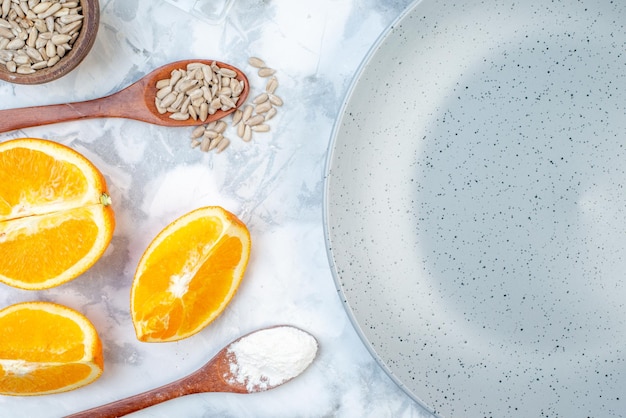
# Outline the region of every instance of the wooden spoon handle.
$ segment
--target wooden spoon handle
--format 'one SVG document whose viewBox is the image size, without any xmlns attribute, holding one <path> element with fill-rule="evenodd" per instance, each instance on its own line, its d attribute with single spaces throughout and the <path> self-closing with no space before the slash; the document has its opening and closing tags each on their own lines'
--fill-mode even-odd
<svg viewBox="0 0 626 418">
<path fill-rule="evenodd" d="M 230 373 L 227 353 L 225 348 L 201 368 L 187 376 L 165 385 L 127 398 L 116 401 L 68 416 L 65 418 L 104 418 L 119 417 L 175 398 L 196 393 L 219 392 L 248 393 L 244 384 L 227 382 L 224 377 Z"/>
<path fill-rule="evenodd" d="M 96 407 L 67 416 L 66 418 L 103 418 L 120 417 L 140 410 L 172 399 L 197 392 L 178 384 L 170 384 L 158 388 L 123 399 Z"/>
<path fill-rule="evenodd" d="M 0 110 L 0 132 L 5 132 L 30 127 L 68 121 L 105 116 L 107 112 L 107 108 L 102 106 L 102 99 L 93 100 L 84 102 L 31 107 L 5 110 Z"/>
<path fill-rule="evenodd" d="M 86 101 L 63 104 L 57 104 L 14 109 L 0 110 L 0 133 L 30 127 L 91 118 L 110 117 L 117 117 L 141 120 L 154 123 L 159 123 L 158 118 L 150 113 L 146 108 L 142 92 L 146 85 L 146 80 L 141 80 L 124 89 L 108 96 Z"/>
</svg>

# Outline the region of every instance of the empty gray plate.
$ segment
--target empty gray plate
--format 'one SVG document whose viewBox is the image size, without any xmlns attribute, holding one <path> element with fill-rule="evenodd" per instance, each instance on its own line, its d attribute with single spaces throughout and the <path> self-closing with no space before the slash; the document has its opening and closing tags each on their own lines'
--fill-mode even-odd
<svg viewBox="0 0 626 418">
<path fill-rule="evenodd" d="M 329 258 L 340 294 L 358 332 L 375 357 L 409 395 L 439 415 L 453 417 L 524 417 L 623 416 L 626 412 L 626 76 L 626 3 L 584 0 L 466 1 L 424 0 L 413 4 L 385 33 L 370 52 L 352 86 L 334 130 L 328 159 L 324 214 Z"/>
</svg>

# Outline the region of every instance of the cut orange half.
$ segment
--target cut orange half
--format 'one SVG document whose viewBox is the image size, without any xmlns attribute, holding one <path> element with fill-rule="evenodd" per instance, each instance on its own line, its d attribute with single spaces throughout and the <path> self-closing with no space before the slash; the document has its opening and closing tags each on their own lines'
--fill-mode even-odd
<svg viewBox="0 0 626 418">
<path fill-rule="evenodd" d="M 156 236 L 144 253 L 138 265 L 131 289 L 131 314 L 137 338 L 145 342 L 158 342 L 173 341 L 188 337 L 200 331 L 220 315 L 234 295 L 243 277 L 249 258 L 251 242 L 248 229 L 236 216 L 222 208 L 213 206 L 197 209 L 175 220 Z"/>
<path fill-rule="evenodd" d="M 50 394 L 72 390 L 92 382 L 100 376 L 103 370 L 103 359 L 101 342 L 92 323 L 80 313 L 74 310 L 57 304 L 46 302 L 26 302 L 10 306 L 0 311 L 0 394 L 21 396 Z"/>
<path fill-rule="evenodd" d="M 111 240 L 115 223 L 105 180 L 99 170 L 86 158 L 69 147 L 48 140 L 29 138 L 23 138 L 0 143 L 0 255 L 0 281 L 12 286 L 24 289 L 44 289 L 62 284 L 78 276 L 94 264 L 101 256 Z"/>
</svg>

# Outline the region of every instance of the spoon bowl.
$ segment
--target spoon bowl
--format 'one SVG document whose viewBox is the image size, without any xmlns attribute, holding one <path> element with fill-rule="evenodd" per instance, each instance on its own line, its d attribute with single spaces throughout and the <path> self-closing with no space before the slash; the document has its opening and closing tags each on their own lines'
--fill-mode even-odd
<svg viewBox="0 0 626 418">
<path fill-rule="evenodd" d="M 232 65 L 212 60 L 193 59 L 173 62 L 156 69 L 122 90 L 107 96 L 87 101 L 20 108 L 14 109 L 0 110 L 0 133 L 29 127 L 91 118 L 114 117 L 132 119 L 158 125 L 174 127 L 193 126 L 209 123 L 222 118 L 233 112 L 244 103 L 248 95 L 250 87 L 245 73 Z M 201 63 L 209 65 L 215 63 L 221 68 L 225 68 L 235 71 L 237 80 L 243 81 L 243 89 L 237 100 L 236 106 L 225 111 L 220 109 L 203 121 L 199 119 L 176 120 L 169 117 L 170 113 L 160 114 L 156 107 L 155 101 L 157 90 L 156 84 L 158 80 L 169 78 L 173 70 L 186 68 L 189 63 Z"/>
<path fill-rule="evenodd" d="M 317 340 L 309 333 L 293 326 L 281 325 L 258 330 L 236 339 L 221 350 L 203 366 L 189 375 L 166 385 L 117 401 L 67 416 L 66 418 L 95 418 L 118 417 L 179 397 L 191 394 L 213 392 L 223 392 L 244 394 L 269 390 L 290 381 L 302 373 L 316 357 L 319 346 Z M 240 358 L 237 346 L 248 339 L 252 346 L 269 346 L 259 342 L 258 337 L 276 335 L 271 333 L 278 330 L 287 331 L 290 338 L 276 339 L 269 354 L 284 368 L 285 364 L 292 363 L 293 373 L 283 373 L 283 377 L 262 376 L 261 381 L 245 374 L 247 369 L 269 369 L 267 363 L 250 366 L 249 357 L 259 359 L 257 355 L 250 356 L 249 352 L 244 352 Z M 290 349 L 286 349 L 280 345 L 288 343 L 290 339 L 297 343 Z M 286 354 L 297 355 L 288 358 Z"/>
</svg>

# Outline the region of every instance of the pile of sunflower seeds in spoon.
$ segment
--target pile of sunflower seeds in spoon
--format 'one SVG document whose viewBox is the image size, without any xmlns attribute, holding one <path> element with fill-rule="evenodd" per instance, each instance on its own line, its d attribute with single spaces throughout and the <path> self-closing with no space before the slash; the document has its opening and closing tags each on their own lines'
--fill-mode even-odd
<svg viewBox="0 0 626 418">
<path fill-rule="evenodd" d="M 185 69 L 177 69 L 172 71 L 169 77 L 157 81 L 156 85 L 157 91 L 155 99 L 156 110 L 161 114 L 170 113 L 169 118 L 177 120 L 184 120 L 191 119 L 205 121 L 209 115 L 213 115 L 218 110 L 226 111 L 235 108 L 244 87 L 243 81 L 236 79 L 237 74 L 234 70 L 219 66 L 215 61 L 210 65 L 202 63 L 189 63 Z"/>
<path fill-rule="evenodd" d="M 279 84 L 275 75 L 276 71 L 266 65 L 262 59 L 252 56 L 247 62 L 256 69 L 259 77 L 267 80 L 264 91 L 253 98 L 251 102 L 244 105 L 232 113 L 231 126 L 236 128 L 237 136 L 246 142 L 251 142 L 254 133 L 270 132 L 269 122 L 277 113 L 277 107 L 283 106 L 283 100 L 275 94 Z M 191 146 L 205 152 L 214 150 L 218 153 L 224 150 L 231 142 L 224 134 L 229 125 L 223 120 L 218 120 L 205 125 L 198 126 L 191 132 Z"/>
</svg>

